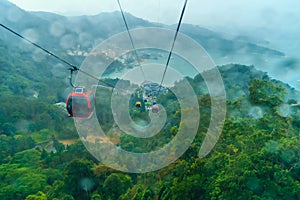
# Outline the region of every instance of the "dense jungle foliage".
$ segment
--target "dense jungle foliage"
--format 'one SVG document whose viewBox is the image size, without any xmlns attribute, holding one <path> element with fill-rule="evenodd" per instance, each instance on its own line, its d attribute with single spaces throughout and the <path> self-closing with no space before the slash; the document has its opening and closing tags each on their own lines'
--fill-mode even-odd
<svg viewBox="0 0 300 200">
<path fill-rule="evenodd" d="M 66 83 L 60 79 L 66 74 L 58 76 L 47 76 L 48 67 L 44 58 L 33 67 L 30 61 L 14 59 L 21 56 L 6 47 L 4 43 L 1 47 L 1 108 L 0 115 L 0 199 L 146 199 L 299 199 L 300 189 L 299 141 L 300 121 L 299 109 L 296 105 L 297 91 L 278 81 L 270 79 L 267 74 L 256 70 L 253 66 L 236 65 L 232 64 L 219 67 L 225 86 L 227 95 L 227 116 L 222 134 L 212 152 L 205 158 L 198 158 L 198 152 L 210 121 L 210 97 L 200 75 L 188 80 L 197 93 L 201 116 L 201 121 L 196 138 L 188 150 L 177 161 L 166 167 L 157 171 L 141 174 L 123 173 L 107 167 L 93 157 L 86 149 L 77 135 L 73 120 L 67 117 L 64 109 L 54 104 L 64 100 Z M 158 97 L 170 116 L 159 137 L 146 141 L 132 138 L 123 133 L 114 141 L 123 148 L 132 151 L 151 150 L 152 143 L 167 144 L 177 132 L 180 110 L 171 93 Z M 106 106 L 110 101 L 110 90 L 101 90 L 97 94 L 101 101 L 97 103 L 97 114 L 101 124 L 108 130 L 113 126 L 110 107 Z M 133 118 L 147 118 L 144 113 L 133 110 Z"/>
</svg>

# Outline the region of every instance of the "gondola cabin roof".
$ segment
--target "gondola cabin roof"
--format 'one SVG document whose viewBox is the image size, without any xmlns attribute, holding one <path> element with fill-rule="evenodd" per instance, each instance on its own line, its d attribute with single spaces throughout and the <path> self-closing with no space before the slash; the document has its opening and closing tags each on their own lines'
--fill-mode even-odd
<svg viewBox="0 0 300 200">
<path fill-rule="evenodd" d="M 142 104 L 141 102 L 137 101 L 135 105 L 137 108 L 141 108 Z"/>
</svg>

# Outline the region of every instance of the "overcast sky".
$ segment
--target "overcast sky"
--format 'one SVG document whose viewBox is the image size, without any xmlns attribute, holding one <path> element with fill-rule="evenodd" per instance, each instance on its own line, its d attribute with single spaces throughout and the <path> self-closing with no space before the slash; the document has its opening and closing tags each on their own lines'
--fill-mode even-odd
<svg viewBox="0 0 300 200">
<path fill-rule="evenodd" d="M 299 23 L 299 14 L 300 0 L 189 0 L 184 20 L 185 22 L 209 26 L 222 25 L 226 24 L 230 26 L 243 23 L 248 24 L 265 26 L 276 22 L 277 18 L 295 18 Z M 39 11 L 49 11 L 61 14 L 70 15 L 93 15 L 105 11 L 109 11 L 118 10 L 117 0 L 31 0 L 8 0 L 26 10 Z M 125 11 L 129 12 L 138 17 L 154 21 L 170 24 L 177 22 L 184 0 L 120 0 L 121 3 Z"/>
</svg>

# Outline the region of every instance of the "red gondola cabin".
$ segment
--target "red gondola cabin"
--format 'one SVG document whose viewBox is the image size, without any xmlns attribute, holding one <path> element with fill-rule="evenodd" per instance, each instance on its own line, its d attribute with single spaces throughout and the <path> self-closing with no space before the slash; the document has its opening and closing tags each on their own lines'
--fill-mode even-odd
<svg viewBox="0 0 300 200">
<path fill-rule="evenodd" d="M 94 109 L 94 96 L 92 92 L 93 91 L 85 91 L 84 88 L 80 87 L 76 87 L 73 92 L 68 95 L 66 102 L 66 108 L 68 112 L 71 117 L 85 118 L 89 118 L 92 114 Z"/>
<path fill-rule="evenodd" d="M 159 106 L 155 104 L 155 105 L 152 106 L 152 112 L 154 113 L 158 113 L 159 111 Z"/>
</svg>

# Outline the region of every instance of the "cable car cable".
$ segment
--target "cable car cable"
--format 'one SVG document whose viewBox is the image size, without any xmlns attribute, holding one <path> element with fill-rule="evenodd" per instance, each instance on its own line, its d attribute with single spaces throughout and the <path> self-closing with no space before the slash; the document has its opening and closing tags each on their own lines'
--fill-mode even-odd
<svg viewBox="0 0 300 200">
<path fill-rule="evenodd" d="M 67 65 L 69 65 L 73 69 L 77 71 L 78 70 L 80 70 L 76 66 L 63 59 L 56 55 L 39 45 L 26 38 L 20 34 L 6 26 L 1 23 L 0 22 L 0 26 L 1 26 L 7 30 L 21 38 L 26 41 L 33 45 L 42 50 L 48 54 L 54 57 Z"/>
<path fill-rule="evenodd" d="M 179 21 L 177 27 L 173 41 L 169 54 L 167 60 L 165 68 L 163 74 L 159 89 L 158 93 L 160 92 L 163 82 L 165 78 L 166 72 L 168 68 L 169 64 L 172 54 L 174 47 L 177 37 L 181 24 L 183 18 L 187 3 L 188 0 L 185 0 L 181 13 Z"/>
<path fill-rule="evenodd" d="M 119 0 L 117 0 L 118 5 L 121 13 L 122 17 L 123 20 L 128 34 L 133 50 L 134 53 L 137 60 L 138 64 L 140 67 L 141 71 L 143 75 L 144 80 L 146 79 L 145 76 L 145 74 L 141 64 L 140 59 L 137 53 L 133 40 L 132 36 L 129 29 L 128 24 L 125 17 L 123 9 Z"/>
<path fill-rule="evenodd" d="M 109 87 L 114 88 L 114 86 L 91 74 L 87 72 L 82 70 L 76 66 L 72 64 L 64 59 L 60 57 L 43 47 L 39 45 L 34 42 L 33 42 L 20 34 L 10 28 L 6 26 L 1 23 L 0 22 L 0 26 L 17 36 L 43 51 L 52 56 L 63 63 L 71 67 L 71 68 L 68 69 L 72 71 L 72 72 L 77 71 L 79 71 L 88 76 L 101 82 L 105 84 Z"/>
</svg>

